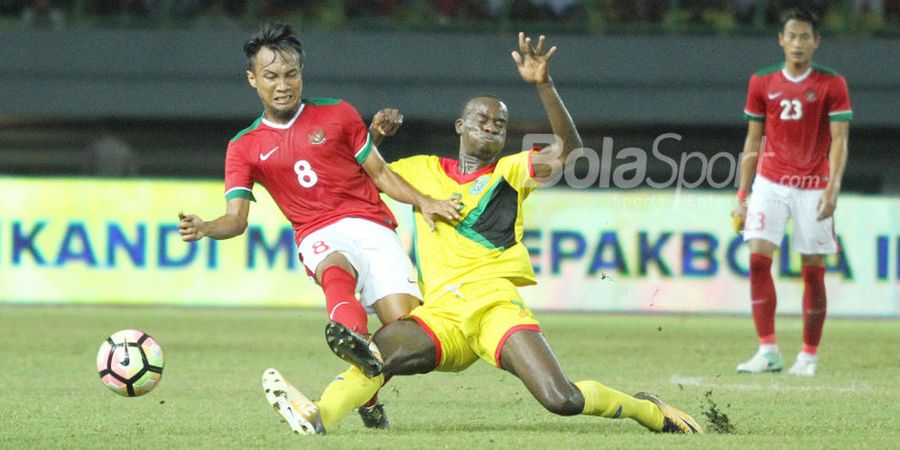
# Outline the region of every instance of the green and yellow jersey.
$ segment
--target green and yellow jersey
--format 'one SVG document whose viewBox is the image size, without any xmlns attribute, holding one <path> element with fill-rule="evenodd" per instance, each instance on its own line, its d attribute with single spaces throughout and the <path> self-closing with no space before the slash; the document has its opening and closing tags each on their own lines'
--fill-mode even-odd
<svg viewBox="0 0 900 450">
<path fill-rule="evenodd" d="M 496 278 L 507 278 L 517 286 L 534 285 L 536 281 L 527 248 L 521 243 L 524 231 L 522 203 L 538 184 L 532 179 L 531 150 L 500 158 L 497 163 L 470 174 L 459 174 L 456 160 L 427 155 L 414 156 L 391 163 L 390 167 L 412 185 L 425 194 L 441 199 L 459 196 L 464 206 L 459 224 L 453 225 L 438 220 L 436 230 L 432 232 L 418 210 L 415 214 L 413 236 L 419 280 L 425 299 L 444 292 L 445 287 Z"/>
</svg>

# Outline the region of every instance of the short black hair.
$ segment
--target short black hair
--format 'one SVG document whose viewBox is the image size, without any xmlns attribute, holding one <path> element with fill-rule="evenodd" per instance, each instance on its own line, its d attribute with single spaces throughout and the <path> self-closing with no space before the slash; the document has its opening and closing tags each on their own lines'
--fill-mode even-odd
<svg viewBox="0 0 900 450">
<path fill-rule="evenodd" d="M 301 67 L 303 64 L 304 54 L 301 42 L 297 38 L 291 25 L 282 23 L 263 23 L 253 37 L 244 43 L 243 49 L 248 61 L 248 70 L 253 71 L 256 56 L 262 47 L 266 47 L 275 52 L 294 52 Z"/>
<path fill-rule="evenodd" d="M 460 110 L 460 118 L 464 115 L 466 109 L 470 102 L 478 98 L 490 98 L 498 101 L 503 103 L 503 100 L 498 96 L 494 94 L 490 93 L 481 93 L 468 97 L 462 104 Z"/>
<path fill-rule="evenodd" d="M 814 12 L 804 8 L 792 8 L 782 12 L 780 19 L 782 33 L 788 21 L 793 20 L 809 23 L 812 27 L 814 35 L 818 36 L 818 31 L 820 23 L 820 17 Z"/>
</svg>

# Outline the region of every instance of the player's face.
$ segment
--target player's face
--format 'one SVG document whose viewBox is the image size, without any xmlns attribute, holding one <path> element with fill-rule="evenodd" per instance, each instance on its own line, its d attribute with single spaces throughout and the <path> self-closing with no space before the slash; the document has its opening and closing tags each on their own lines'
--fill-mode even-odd
<svg viewBox="0 0 900 450">
<path fill-rule="evenodd" d="M 791 19 L 785 25 L 781 33 L 779 33 L 779 43 L 783 49 L 785 54 L 786 62 L 800 66 L 804 66 L 810 64 L 814 52 L 819 44 L 819 38 L 814 32 L 813 25 L 807 22 Z"/>
<path fill-rule="evenodd" d="M 508 112 L 505 104 L 497 99 L 486 97 L 478 97 L 470 101 L 465 108 L 462 117 L 458 119 L 455 124 L 456 132 L 460 135 L 462 147 L 466 154 L 473 156 L 485 161 L 495 158 L 504 147 L 507 131 Z"/>
<path fill-rule="evenodd" d="M 253 70 L 247 72 L 248 82 L 256 89 L 260 99 L 265 108 L 266 118 L 278 122 L 284 123 L 289 121 L 295 114 L 299 106 L 302 87 L 302 67 L 296 54 L 289 52 L 277 52 L 263 46 L 256 55 Z"/>
</svg>

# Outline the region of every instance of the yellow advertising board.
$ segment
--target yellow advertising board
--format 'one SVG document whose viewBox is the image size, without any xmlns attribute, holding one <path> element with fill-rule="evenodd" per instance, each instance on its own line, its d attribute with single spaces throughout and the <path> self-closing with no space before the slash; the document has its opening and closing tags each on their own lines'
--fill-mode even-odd
<svg viewBox="0 0 900 450">
<path fill-rule="evenodd" d="M 105 303 L 248 306 L 322 306 L 322 293 L 307 276 L 297 258 L 292 229 L 261 187 L 256 189 L 257 203 L 251 207 L 250 226 L 243 236 L 224 241 L 181 242 L 177 230 L 178 212 L 195 213 L 210 220 L 224 212 L 222 182 L 212 181 L 0 177 L 0 303 Z M 649 190 L 537 190 L 526 202 L 526 235 L 523 243 L 529 248 L 540 285 L 523 289 L 523 296 L 532 308 L 546 310 L 749 313 L 749 288 L 746 276 L 748 248 L 730 229 L 731 193 Z M 842 252 L 829 258 L 827 279 L 829 315 L 900 317 L 900 199 L 843 195 L 835 218 Z M 802 294 L 799 259 L 785 240 L 773 266 L 780 311 L 799 313 Z M 391 204 L 400 223 L 401 241 L 410 244 L 408 206 Z"/>
</svg>

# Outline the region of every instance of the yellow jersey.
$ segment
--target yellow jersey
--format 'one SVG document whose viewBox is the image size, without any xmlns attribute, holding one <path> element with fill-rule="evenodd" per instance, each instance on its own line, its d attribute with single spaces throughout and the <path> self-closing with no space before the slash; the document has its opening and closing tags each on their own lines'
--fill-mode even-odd
<svg viewBox="0 0 900 450">
<path fill-rule="evenodd" d="M 420 211 L 415 211 L 413 231 L 414 250 L 420 285 L 425 299 L 444 293 L 446 288 L 475 281 L 497 278 L 507 278 L 517 286 L 534 285 L 536 281 L 528 251 L 521 242 L 523 235 L 523 202 L 538 184 L 532 179 L 531 150 L 501 158 L 493 165 L 472 173 L 463 175 L 458 172 L 458 161 L 430 155 L 423 155 L 402 159 L 390 164 L 390 168 L 423 193 L 438 199 L 446 199 L 457 195 L 464 206 L 461 219 L 455 226 L 442 221 L 436 221 L 436 229 L 433 233 L 424 221 Z"/>
</svg>

